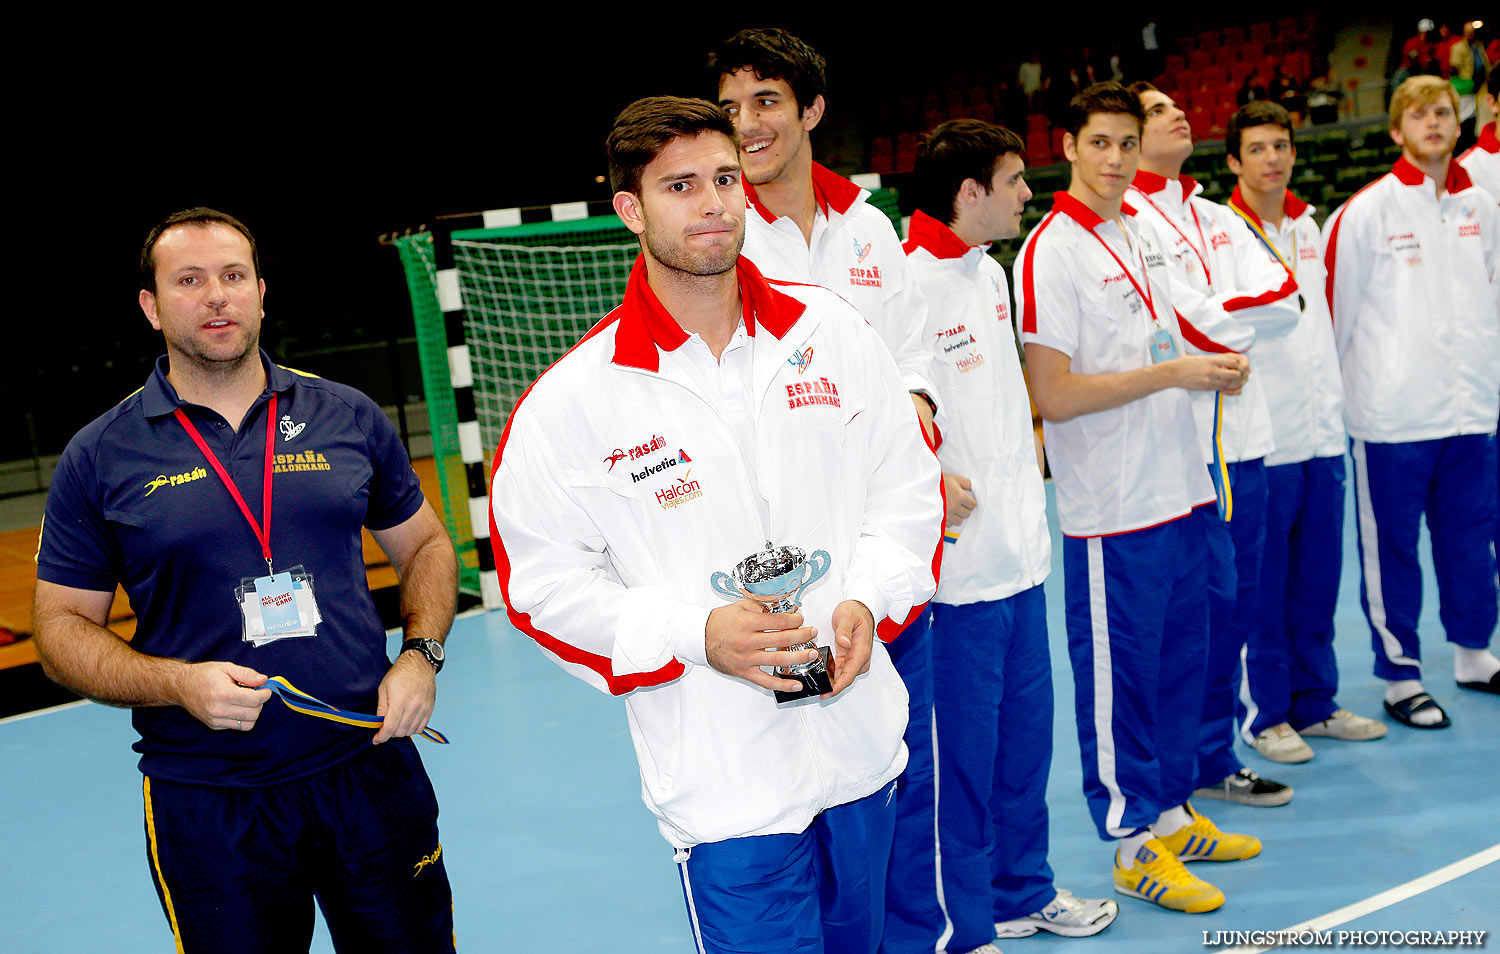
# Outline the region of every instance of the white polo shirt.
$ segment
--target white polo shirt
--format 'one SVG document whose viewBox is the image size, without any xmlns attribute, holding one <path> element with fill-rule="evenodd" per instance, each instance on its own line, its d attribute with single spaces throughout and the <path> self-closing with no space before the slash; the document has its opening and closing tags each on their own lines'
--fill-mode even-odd
<svg viewBox="0 0 1500 954">
<path fill-rule="evenodd" d="M 921 339 L 927 320 L 927 305 L 911 274 L 900 239 L 888 215 L 868 204 L 869 192 L 814 162 L 812 169 L 813 190 L 818 204 L 810 241 L 791 217 L 777 217 L 762 205 L 752 185 L 744 183 L 749 209 L 743 253 L 769 278 L 827 286 L 855 307 L 875 329 L 893 355 L 908 391 L 928 391 L 944 414 L 942 397 L 933 384 L 931 358 Z"/>
<path fill-rule="evenodd" d="M 1492 195 L 1474 186 L 1463 166 L 1450 161 L 1442 197 L 1436 196 L 1436 183 L 1402 156 L 1390 172 L 1357 193 L 1325 223 L 1325 261 L 1335 338 L 1343 371 L 1346 427 L 1353 438 L 1375 442 L 1412 442 L 1469 434 L 1495 433 L 1500 398 L 1500 209 Z"/>
<path fill-rule="evenodd" d="M 1017 293 L 1022 342 L 1043 345 L 1069 356 L 1073 374 L 1119 373 L 1149 366 L 1157 325 L 1169 331 L 1179 354 L 1185 352 L 1184 332 L 1202 337 L 1173 309 L 1166 259 L 1130 213 L 1107 223 L 1067 192 L 1058 192 L 1052 210 L 1027 237 L 1019 256 L 1020 283 Z M 1202 459 L 1188 391 L 1171 387 L 1117 408 L 1079 416 L 1063 423 L 1044 422 L 1044 438 L 1056 488 L 1060 525 L 1064 535 L 1084 537 L 1137 531 L 1187 515 L 1194 507 L 1214 501 L 1215 493 Z"/>
<path fill-rule="evenodd" d="M 1255 373 L 1256 357 L 1252 347 L 1259 339 L 1287 334 L 1298 322 L 1297 285 L 1265 249 L 1245 235 L 1229 210 L 1200 197 L 1202 186 L 1187 175 L 1174 180 L 1141 170 L 1136 175 L 1125 203 L 1136 209 L 1139 220 L 1166 252 L 1173 283 L 1172 297 L 1179 313 L 1219 348 L 1190 339 L 1188 344 L 1195 351 L 1233 350 L 1250 354 L 1252 373 L 1240 394 L 1224 396 L 1221 440 L 1225 462 L 1247 461 L 1267 456 L 1275 447 L 1264 384 Z M 1211 462 L 1215 393 L 1195 392 L 1191 398 L 1199 427 L 1204 461 Z"/>
<path fill-rule="evenodd" d="M 919 211 L 911 219 L 906 250 L 913 273 L 929 305 L 925 340 L 934 357 L 937 383 L 947 405 L 947 425 L 942 429 L 938 455 L 943 471 L 969 477 L 978 506 L 960 525 L 946 529 L 941 579 L 935 601 L 951 605 L 1004 599 L 1044 582 L 1050 568 L 1051 554 L 1044 485 L 1037 463 L 1029 397 L 1018 354 L 1005 269 L 987 253 L 988 246 L 968 246 L 948 226 Z"/>
<path fill-rule="evenodd" d="M 1285 336 L 1261 339 L 1254 351 L 1253 374 L 1262 378 L 1273 428 L 1275 449 L 1265 457 L 1266 466 L 1299 463 L 1316 457 L 1341 456 L 1345 451 L 1346 439 L 1343 421 L 1343 387 L 1325 291 L 1326 281 L 1320 228 L 1313 217 L 1313 207 L 1288 191 L 1284 195 L 1280 226 L 1264 222 L 1248 207 L 1237 185 L 1228 203 L 1232 212 L 1238 208 L 1257 226 L 1291 269 L 1300 291 L 1301 316 L 1296 326 Z"/>
</svg>

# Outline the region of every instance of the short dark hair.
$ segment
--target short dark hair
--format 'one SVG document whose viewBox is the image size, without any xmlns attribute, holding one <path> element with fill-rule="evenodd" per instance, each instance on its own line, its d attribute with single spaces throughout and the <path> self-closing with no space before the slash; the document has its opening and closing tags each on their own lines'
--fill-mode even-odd
<svg viewBox="0 0 1500 954">
<path fill-rule="evenodd" d="M 642 98 L 626 107 L 616 118 L 606 140 L 606 148 L 611 192 L 639 193 L 642 171 L 672 140 L 679 138 L 693 138 L 706 132 L 717 132 L 728 138 L 738 153 L 738 138 L 731 120 L 716 104 L 702 99 L 668 96 Z"/>
<path fill-rule="evenodd" d="M 1500 64 L 1496 64 L 1487 75 L 1485 87 L 1486 91 L 1491 95 L 1500 98 Z"/>
<path fill-rule="evenodd" d="M 1133 87 L 1128 89 L 1115 81 L 1109 80 L 1089 85 L 1070 100 L 1067 119 L 1063 129 L 1076 139 L 1079 133 L 1091 115 L 1099 113 L 1114 113 L 1130 115 L 1137 120 L 1138 125 L 1143 126 L 1143 113 L 1138 94 Z"/>
<path fill-rule="evenodd" d="M 196 207 L 173 213 L 151 229 L 144 242 L 140 256 L 140 270 L 141 288 L 155 295 L 157 291 L 154 256 L 154 249 L 164 233 L 174 227 L 186 224 L 206 225 L 217 222 L 233 228 L 243 235 L 250 245 L 253 271 L 257 280 L 262 277 L 256 241 L 247 226 L 229 214 L 206 207 Z"/>
<path fill-rule="evenodd" d="M 1264 125 L 1274 125 L 1284 127 L 1290 141 L 1295 142 L 1295 135 L 1290 114 L 1282 105 L 1269 100 L 1252 100 L 1239 108 L 1230 118 L 1226 127 L 1226 154 L 1240 160 L 1241 136 L 1243 130 Z"/>
<path fill-rule="evenodd" d="M 996 124 L 975 119 L 955 119 L 940 124 L 921 140 L 915 159 L 915 207 L 929 216 L 951 226 L 956 218 L 955 199 L 964 181 L 973 178 L 988 194 L 996 169 L 1006 154 L 1024 155 L 1024 143 L 1016 133 Z"/>
<path fill-rule="evenodd" d="M 781 79 L 790 86 L 799 111 L 805 111 L 818 96 L 826 95 L 826 60 L 808 44 L 782 28 L 751 28 L 742 30 L 722 43 L 709 54 L 708 65 L 716 89 L 723 75 L 747 68 L 760 80 Z"/>
</svg>

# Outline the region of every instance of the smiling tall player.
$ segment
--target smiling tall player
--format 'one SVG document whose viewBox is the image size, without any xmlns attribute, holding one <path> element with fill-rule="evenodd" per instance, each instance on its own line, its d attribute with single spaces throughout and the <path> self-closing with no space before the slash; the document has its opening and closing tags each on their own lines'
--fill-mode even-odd
<svg viewBox="0 0 1500 954">
<path fill-rule="evenodd" d="M 855 306 L 878 333 L 894 357 L 929 442 L 936 444 L 935 424 L 943 425 L 942 401 L 933 385 L 933 363 L 923 340 L 928 308 L 889 217 L 868 203 L 869 192 L 813 161 L 810 135 L 825 115 L 826 67 L 823 57 L 800 39 L 780 29 L 746 29 L 727 40 L 709 57 L 719 102 L 741 138 L 740 155 L 748 204 L 744 253 L 768 277 L 827 286 Z M 897 923 L 909 926 L 912 937 L 925 936 L 929 923 L 943 923 L 936 893 L 936 863 L 931 820 L 935 797 L 931 738 L 932 698 L 930 614 L 923 614 L 889 648 L 910 695 L 910 721 L 906 737 L 911 759 L 898 787 L 899 815 L 895 853 L 932 873 L 930 878 L 892 880 L 887 903 Z M 962 521 L 975 504 L 965 477 L 944 474 L 948 527 Z M 886 950 L 892 952 L 893 937 L 905 936 L 901 927 L 887 925 Z"/>
</svg>

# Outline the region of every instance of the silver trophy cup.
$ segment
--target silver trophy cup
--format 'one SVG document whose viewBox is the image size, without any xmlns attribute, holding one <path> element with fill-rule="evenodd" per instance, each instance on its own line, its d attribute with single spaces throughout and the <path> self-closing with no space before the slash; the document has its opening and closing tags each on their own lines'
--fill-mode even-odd
<svg viewBox="0 0 1500 954">
<path fill-rule="evenodd" d="M 777 547 L 768 541 L 763 550 L 747 557 L 734 567 L 732 573 L 714 572 L 709 580 L 715 591 L 731 600 L 750 599 L 763 604 L 769 613 L 792 612 L 799 609 L 801 602 L 798 598 L 800 591 L 825 575 L 831 565 L 831 555 L 825 550 L 816 550 L 809 556 L 800 548 L 788 546 Z M 817 649 L 819 657 L 809 662 L 785 667 L 774 667 L 775 675 L 802 682 L 803 688 L 792 692 L 774 691 L 778 704 L 831 692 L 831 650 L 808 641 L 787 648 L 791 650 Z"/>
</svg>

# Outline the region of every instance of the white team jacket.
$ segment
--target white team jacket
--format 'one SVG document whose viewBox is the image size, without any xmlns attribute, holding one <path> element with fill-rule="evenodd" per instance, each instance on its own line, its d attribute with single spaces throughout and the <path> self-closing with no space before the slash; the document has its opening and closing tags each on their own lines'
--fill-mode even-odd
<svg viewBox="0 0 1500 954">
<path fill-rule="evenodd" d="M 811 173 L 819 207 L 809 243 L 791 217 L 777 217 L 760 203 L 752 185 L 744 183 L 749 209 L 743 253 L 769 278 L 827 286 L 853 305 L 877 331 L 895 358 L 907 391 L 927 391 L 938 405 L 939 425 L 944 423 L 943 399 L 933 385 L 932 359 L 921 338 L 927 319 L 927 305 L 910 272 L 899 236 L 886 214 L 866 203 L 870 193 L 814 162 Z"/>
<path fill-rule="evenodd" d="M 1118 225 L 1103 220 L 1067 192 L 1057 192 L 1052 210 L 1028 235 L 1019 253 L 1017 303 L 1023 342 L 1039 344 L 1068 355 L 1073 374 L 1108 374 L 1149 367 L 1156 328 L 1168 331 L 1179 354 L 1184 350 L 1186 337 L 1204 338 L 1173 306 L 1168 261 L 1133 214 L 1123 214 Z M 1065 536 L 1086 537 L 1132 532 L 1177 519 L 1214 500 L 1214 489 L 1200 452 L 1188 390 L 1169 387 L 1124 405 L 1058 422 L 1044 421 L 1046 452 L 1054 478 L 1060 527 Z"/>
<path fill-rule="evenodd" d="M 1457 161 L 1462 164 L 1474 185 L 1483 189 L 1500 203 L 1500 139 L 1497 139 L 1496 122 L 1491 122 L 1483 128 L 1476 144 L 1464 153 Z"/>
<path fill-rule="evenodd" d="M 1044 485 L 1037 463 L 1029 398 L 1018 355 L 1005 270 L 981 247 L 967 246 L 948 226 L 919 211 L 912 217 L 906 249 L 912 271 L 930 307 L 925 339 L 934 356 L 937 383 L 949 408 L 937 454 L 943 470 L 970 478 L 978 504 L 966 521 L 946 531 L 942 572 L 935 601 L 951 605 L 1003 599 L 1042 583 L 1050 570 L 1051 552 Z"/>
<path fill-rule="evenodd" d="M 1255 374 L 1256 354 L 1251 345 L 1289 332 L 1298 322 L 1297 285 L 1265 249 L 1248 234 L 1230 210 L 1199 197 L 1203 187 L 1188 175 L 1172 180 L 1141 170 L 1136 175 L 1125 203 L 1134 208 L 1143 228 L 1149 228 L 1158 244 L 1168 251 L 1175 307 L 1208 341 L 1188 337 L 1190 349 L 1202 351 L 1233 350 L 1250 354 L 1252 373 L 1240 395 L 1224 397 L 1222 436 L 1223 458 L 1226 462 L 1248 461 L 1268 455 L 1275 447 L 1264 384 Z M 1211 462 L 1215 395 L 1211 392 L 1193 392 L 1192 400 L 1205 462 Z"/>
<path fill-rule="evenodd" d="M 1321 232 L 1313 216 L 1313 207 L 1287 191 L 1283 200 L 1283 217 L 1279 228 L 1264 222 L 1247 206 L 1237 185 L 1228 205 L 1241 210 L 1260 227 L 1285 261 L 1292 266 L 1303 306 L 1300 320 L 1287 336 L 1261 339 L 1255 350 L 1253 374 L 1262 378 L 1274 433 L 1275 450 L 1264 459 L 1267 466 L 1298 463 L 1317 457 L 1340 456 L 1346 451 L 1342 381 L 1325 291 L 1326 275 L 1323 262 Z"/>
<path fill-rule="evenodd" d="M 1324 238 L 1329 300 L 1344 380 L 1346 423 L 1351 438 L 1376 442 L 1411 442 L 1468 434 L 1494 433 L 1500 406 L 1500 208 L 1493 197 L 1474 186 L 1461 165 L 1450 161 L 1444 194 L 1438 199 L 1434 182 L 1402 156 L 1390 172 L 1358 192 L 1324 224 Z"/>
<path fill-rule="evenodd" d="M 819 811 L 871 794 L 899 774 L 906 761 L 907 694 L 882 644 L 876 641 L 869 672 L 833 700 L 778 707 L 769 691 L 723 674 L 707 665 L 704 634 L 708 612 L 728 602 L 710 589 L 710 573 L 727 570 L 771 541 L 832 554 L 832 570 L 803 593 L 803 614 L 822 644 L 833 644 L 832 610 L 843 599 L 859 599 L 871 609 L 883 638 L 891 639 L 934 593 L 943 512 L 938 461 L 925 444 L 894 365 L 874 332 L 853 309 L 824 288 L 768 283 L 743 257 L 738 265 L 755 392 L 755 479 L 768 504 L 771 526 L 764 527 L 735 432 L 675 352 L 688 338 L 651 292 L 638 260 L 623 301 L 518 401 L 496 454 L 492 495 L 492 546 L 511 621 L 565 669 L 603 691 L 623 695 L 642 780 L 642 796 L 668 842 L 679 848 L 740 836 L 803 831 Z"/>
</svg>

